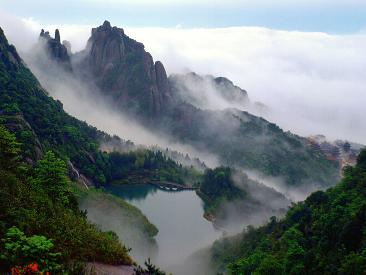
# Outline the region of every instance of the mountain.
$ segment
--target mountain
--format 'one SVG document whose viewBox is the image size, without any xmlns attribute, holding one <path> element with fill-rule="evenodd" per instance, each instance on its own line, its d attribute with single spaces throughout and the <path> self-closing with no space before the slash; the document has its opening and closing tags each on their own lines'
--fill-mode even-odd
<svg viewBox="0 0 366 275">
<path fill-rule="evenodd" d="M 202 184 L 200 194 L 205 200 L 207 207 L 206 216 L 215 216 L 216 220 L 224 224 L 230 215 L 222 212 L 230 196 L 221 201 L 222 193 L 215 191 L 211 195 L 211 186 L 207 186 L 208 181 L 202 181 L 204 171 L 207 167 L 197 160 L 193 161 L 187 156 L 182 156 L 173 151 L 156 148 L 147 149 L 108 135 L 70 116 L 63 110 L 61 102 L 53 100 L 41 86 L 29 70 L 23 64 L 18 56 L 19 62 L 19 68 L 12 73 L 16 76 L 4 82 L 4 88 L 0 97 L 0 106 L 2 123 L 15 134 L 22 145 L 22 150 L 25 161 L 33 165 L 41 158 L 44 153 L 51 150 L 68 164 L 70 177 L 88 186 L 101 186 L 109 184 L 124 184 L 153 182 L 162 184 L 167 182 L 198 187 Z M 253 181 L 248 181 L 249 183 L 241 186 L 242 192 L 247 194 L 235 202 L 245 201 L 246 206 L 253 205 L 258 208 L 268 207 L 270 213 L 275 213 L 277 209 L 288 205 L 288 200 L 271 189 L 262 185 L 261 190 L 263 195 L 275 193 L 279 196 L 278 200 L 282 202 L 281 206 L 268 204 L 264 201 L 255 197 L 255 191 L 251 188 L 257 184 Z M 188 165 L 182 166 L 166 156 L 168 155 Z M 202 170 L 196 171 L 192 164 Z M 3 75 L 9 75 L 9 71 L 4 71 Z M 218 184 L 222 183 L 220 178 Z M 217 189 L 213 185 L 212 189 Z"/>
<path fill-rule="evenodd" d="M 222 266 L 226 267 L 228 274 L 364 274 L 366 269 L 366 252 L 365 248 L 366 238 L 364 233 L 366 229 L 366 195 L 365 191 L 366 177 L 366 150 L 363 150 L 358 157 L 357 163 L 355 167 L 346 166 L 343 179 L 335 186 L 324 192 L 318 191 L 312 194 L 303 202 L 297 203 L 290 208 L 285 218 L 278 220 L 273 218 L 264 226 L 257 228 L 250 227 L 243 233 L 234 237 L 230 237 L 216 242 L 212 249 L 213 261 Z"/>
<path fill-rule="evenodd" d="M 224 203 L 217 204 L 221 199 L 220 185 L 226 185 L 227 178 L 218 177 L 217 186 L 211 185 L 209 178 L 201 182 L 203 175 L 192 168 L 182 166 L 164 155 L 169 154 L 174 155 L 178 153 L 169 150 L 164 154 L 156 148 L 149 150 L 136 146 L 131 142 L 125 142 L 116 136 L 112 137 L 67 114 L 63 109 L 62 103 L 51 98 L 21 59 L 13 46 L 9 45 L 2 30 L 0 36 L 0 199 L 1 214 L 0 233 L 5 237 L 0 245 L 0 268 L 4 272 L 17 265 L 29 265 L 36 261 L 43 270 L 75 272 L 82 272 L 75 269 L 83 266 L 86 262 L 95 261 L 112 264 L 131 264 L 132 260 L 128 254 L 128 249 L 119 242 L 115 232 L 103 232 L 88 221 L 85 213 L 79 210 L 78 199 L 82 198 L 82 206 L 93 210 L 94 217 L 100 215 L 100 206 L 112 205 L 118 216 L 127 216 L 123 221 L 125 230 L 132 229 L 135 235 L 152 240 L 158 231 L 137 208 L 102 192 L 94 192 L 91 187 L 113 183 L 118 184 L 127 184 L 139 182 L 152 182 L 164 184 L 166 181 L 178 184 L 195 184 L 208 206 L 216 204 L 215 208 L 209 207 L 217 212 Z M 27 256 L 21 251 L 8 251 L 6 247 L 12 247 L 20 242 L 35 240 L 40 237 L 49 246 L 47 251 L 42 249 Z M 250 181 L 247 185 L 240 187 L 240 193 L 246 195 L 238 198 L 238 202 L 242 200 L 254 207 L 266 207 L 264 202 L 255 197 Z M 231 199 L 232 190 L 239 190 L 233 186 L 228 186 L 229 192 L 225 193 L 224 200 Z M 275 192 L 263 186 L 262 194 Z M 197 160 L 202 170 L 207 168 Z M 185 156 L 184 160 L 190 163 L 189 157 Z M 275 212 L 277 207 L 268 205 Z M 76 188 L 74 182 L 79 182 L 80 186 Z M 286 199 L 277 193 L 287 204 Z M 221 219 L 226 217 L 216 216 Z"/>
<path fill-rule="evenodd" d="M 69 70 L 71 69 L 71 63 L 69 54 L 71 50 L 71 48 L 69 48 L 69 44 L 67 41 L 63 41 L 63 43 L 61 43 L 60 33 L 58 29 L 55 30 L 55 38 L 51 37 L 48 31 L 45 32 L 42 28 L 39 38 L 39 42 L 42 43 L 46 44 L 47 54 L 50 58 L 51 57 L 62 66 L 66 69 Z"/>
<path fill-rule="evenodd" d="M 87 45 L 86 49 L 71 56 L 74 74 L 78 78 L 96 85 L 104 98 L 108 98 L 115 110 L 131 115 L 134 119 L 138 119 L 152 131 L 162 133 L 172 141 L 191 145 L 197 150 L 211 153 L 219 157 L 220 164 L 246 170 L 254 170 L 263 175 L 273 177 L 287 185 L 296 186 L 302 186 L 306 185 L 313 189 L 324 186 L 328 186 L 336 181 L 339 175 L 339 167 L 336 161 L 328 160 L 322 152 L 314 149 L 305 138 L 284 131 L 275 124 L 246 112 L 231 108 L 220 110 L 211 110 L 202 108 L 193 104 L 186 99 L 185 88 L 179 92 L 176 84 L 185 83 L 185 78 L 194 79 L 193 87 L 203 87 L 203 83 L 209 81 L 219 92 L 222 97 L 232 101 L 239 97 L 245 103 L 247 99 L 247 93 L 242 89 L 234 85 L 230 80 L 223 78 L 216 78 L 206 79 L 193 74 L 183 77 L 171 76 L 168 81 L 163 65 L 159 62 L 154 63 L 150 54 L 145 51 L 142 43 L 137 42 L 126 35 L 122 29 L 112 26 L 106 20 L 103 25 L 93 29 Z"/>
<path fill-rule="evenodd" d="M 125 34 L 123 29 L 111 26 L 109 22 L 105 21 L 101 26 L 92 29 L 92 33 L 87 43 L 86 49 L 78 54 L 79 60 L 75 65 L 76 70 L 91 79 L 106 95 L 110 96 L 117 107 L 138 115 L 145 118 L 152 116 L 157 116 L 165 112 L 171 101 L 171 93 L 165 69 L 162 63 L 158 61 L 154 62 L 152 56 L 144 50 L 144 45 L 130 38 Z"/>
<path fill-rule="evenodd" d="M 223 228 L 234 227 L 238 225 L 255 223 L 259 220 L 263 220 L 275 215 L 276 216 L 283 215 L 291 202 L 282 194 L 262 184 L 251 179 L 244 173 L 228 167 L 218 167 L 214 169 L 206 169 L 202 181 L 199 186 L 197 193 L 204 202 L 204 216 L 213 222 L 215 226 Z"/>
<path fill-rule="evenodd" d="M 233 84 L 233 82 L 224 77 L 214 77 L 209 75 L 205 76 L 201 76 L 193 72 L 186 74 L 174 74 L 169 76 L 169 82 L 174 96 L 178 101 L 190 103 L 196 107 L 204 109 L 209 109 L 226 108 L 230 106 L 235 106 L 241 109 L 248 109 L 250 103 L 247 92 L 239 87 Z"/>
<path fill-rule="evenodd" d="M 128 180 L 127 178 L 133 174 L 137 178 L 141 178 L 153 180 L 160 179 L 168 179 L 174 182 L 183 182 L 182 175 L 187 172 L 171 160 L 163 156 L 161 152 L 142 150 L 132 153 L 111 153 L 103 152 L 101 145 L 115 144 L 116 146 L 128 148 L 129 144 L 117 137 L 112 137 L 67 114 L 63 109 L 62 103 L 51 98 L 31 72 L 23 63 L 13 46 L 8 45 L 4 37 L 2 60 L 2 72 L 0 80 L 2 80 L 2 92 L 0 96 L 0 115 L 3 123 L 16 134 L 17 138 L 22 144 L 26 159 L 30 162 L 37 161 L 44 152 L 51 150 L 67 161 L 74 176 L 88 184 L 102 185 L 108 182 Z M 176 178 L 171 177 L 172 173 L 167 173 L 168 169 L 175 172 Z"/>
<path fill-rule="evenodd" d="M 77 199 L 72 190 L 72 186 L 67 174 L 66 162 L 59 157 L 67 158 L 58 151 L 59 158 L 48 150 L 51 143 L 57 143 L 67 151 L 67 136 L 63 140 L 57 139 L 59 127 L 55 127 L 59 121 L 55 115 L 69 123 L 76 125 L 86 125 L 66 115 L 58 103 L 49 98 L 20 58 L 13 46 L 9 45 L 0 27 L 0 209 L 0 272 L 6 274 L 10 271 L 15 274 L 28 273 L 29 268 L 35 272 L 52 272 L 53 274 L 76 273 L 80 274 L 83 263 L 96 260 L 104 263 L 123 264 L 132 265 L 132 260 L 128 254 L 128 249 L 121 244 L 113 233 L 103 232 L 87 221 L 85 214 L 78 209 Z M 15 132 L 23 142 L 21 145 L 14 134 Z M 50 116 L 44 115 L 48 112 Z M 44 122 L 43 127 L 39 126 Z M 86 147 L 82 146 L 81 151 Z"/>
<path fill-rule="evenodd" d="M 9 45 L 3 32 L 0 28 L 0 215 L 0 272 L 7 272 L 12 268 L 32 268 L 55 273 L 66 273 L 80 274 L 85 263 L 94 261 L 110 264 L 123 264 L 130 265 L 134 262 L 128 254 L 129 250 L 119 242 L 117 235 L 112 232 L 104 232 L 87 220 L 85 212 L 79 210 L 78 199 L 80 195 L 76 183 L 88 191 L 91 187 L 114 183 L 132 183 L 138 181 L 185 183 L 184 177 L 189 176 L 192 168 L 183 167 L 156 150 L 141 149 L 134 151 L 128 151 L 134 144 L 108 135 L 69 115 L 63 109 L 62 103 L 51 98 L 19 56 L 14 46 Z M 115 207 L 119 207 L 119 213 L 125 213 L 124 223 L 150 238 L 157 234 L 157 230 L 138 209 L 128 203 L 116 200 Z M 102 205 L 104 200 L 112 201 L 112 197 L 94 193 L 92 201 L 98 200 Z M 125 148 L 125 152 L 109 152 L 101 150 L 110 144 L 119 148 Z"/>
</svg>

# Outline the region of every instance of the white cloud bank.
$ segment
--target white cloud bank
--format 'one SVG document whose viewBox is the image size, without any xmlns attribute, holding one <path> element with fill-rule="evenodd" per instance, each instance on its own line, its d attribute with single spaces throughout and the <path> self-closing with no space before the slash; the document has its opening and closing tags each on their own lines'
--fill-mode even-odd
<svg viewBox="0 0 366 275">
<path fill-rule="evenodd" d="M 282 31 L 256 27 L 240 27 L 209 29 L 157 28 L 135 28 L 125 27 L 126 35 L 144 43 L 146 48 L 153 56 L 155 60 L 161 60 L 169 73 L 192 71 L 202 74 L 211 74 L 217 76 L 225 76 L 234 81 L 234 83 L 247 90 L 252 101 L 262 101 L 274 111 L 266 118 L 277 123 L 283 128 L 302 135 L 324 134 L 333 139 L 341 138 L 366 144 L 366 50 L 366 34 L 361 33 L 352 35 L 332 35 L 324 33 L 315 33 Z M 83 48 L 90 33 L 91 26 L 65 25 L 57 27 L 61 30 L 61 38 L 71 41 L 74 51 Z M 3 16 L 0 17 L 0 23 L 11 41 L 18 47 L 24 46 L 18 35 L 13 33 Z M 23 20 L 23 25 L 37 35 L 41 25 L 32 19 Z M 52 32 L 56 26 L 41 26 Z"/>
</svg>

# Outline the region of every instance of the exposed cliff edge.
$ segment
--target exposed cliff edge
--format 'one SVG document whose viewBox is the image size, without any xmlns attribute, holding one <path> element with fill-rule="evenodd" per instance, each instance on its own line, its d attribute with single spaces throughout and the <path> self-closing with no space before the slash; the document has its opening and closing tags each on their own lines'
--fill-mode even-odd
<svg viewBox="0 0 366 275">
<path fill-rule="evenodd" d="M 152 56 L 144 50 L 144 45 L 128 37 L 122 28 L 112 27 L 107 20 L 100 27 L 93 28 L 85 50 L 79 53 L 75 67 L 78 73 L 93 79 L 98 88 L 112 97 L 114 102 L 119 108 L 130 112 L 139 114 L 145 117 L 157 116 L 166 111 L 172 98 L 167 76 L 166 72 L 162 63 L 158 61 L 154 63 Z"/>
<path fill-rule="evenodd" d="M 46 52 L 51 59 L 61 64 L 65 69 L 70 70 L 71 70 L 71 63 L 70 59 L 71 49 L 71 45 L 68 41 L 64 41 L 61 43 L 60 33 L 58 29 L 55 30 L 55 36 L 53 39 L 50 35 L 49 32 L 42 29 L 40 34 L 39 37 L 39 43 L 43 46 L 45 46 Z"/>
</svg>

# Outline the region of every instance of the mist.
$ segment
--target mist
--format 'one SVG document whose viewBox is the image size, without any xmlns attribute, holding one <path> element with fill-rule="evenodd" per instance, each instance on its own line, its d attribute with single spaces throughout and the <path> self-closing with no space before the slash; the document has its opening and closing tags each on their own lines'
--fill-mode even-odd
<svg viewBox="0 0 366 275">
<path fill-rule="evenodd" d="M 321 185 L 314 183 L 313 184 L 309 183 L 294 187 L 290 186 L 285 183 L 285 180 L 280 177 L 272 177 L 261 173 L 255 170 L 242 169 L 243 172 L 248 175 L 249 178 L 275 190 L 275 191 L 280 193 L 284 195 L 287 199 L 293 202 L 303 201 L 307 196 L 311 194 L 311 193 L 320 189 L 324 189 L 327 187 L 322 187 Z M 264 197 L 264 202 L 266 199 Z"/>
<path fill-rule="evenodd" d="M 244 27 L 185 29 L 180 27 L 172 28 L 136 28 L 122 26 L 128 35 L 145 44 L 145 48 L 153 55 L 155 60 L 161 60 L 167 69 L 168 74 L 194 72 L 202 75 L 225 76 L 242 88 L 247 90 L 251 101 L 264 103 L 272 111 L 261 115 L 267 119 L 278 124 L 282 128 L 304 136 L 323 134 L 332 140 L 343 139 L 366 144 L 366 129 L 364 121 L 366 110 L 363 105 L 365 98 L 365 86 L 364 68 L 366 64 L 366 54 L 364 50 L 366 43 L 366 36 L 363 32 L 346 35 L 336 35 L 324 33 L 287 31 L 276 30 L 258 27 Z M 74 52 L 83 49 L 90 34 L 91 25 L 72 25 L 44 26 L 33 18 L 21 19 L 2 13 L 0 21 L 10 41 L 23 51 L 30 45 L 29 41 L 36 41 L 39 31 L 42 27 L 51 30 L 59 27 L 63 39 L 70 41 Z"/>
<path fill-rule="evenodd" d="M 71 115 L 111 135 L 115 135 L 123 139 L 132 141 L 138 146 L 142 146 L 156 150 L 159 149 L 164 153 L 166 148 L 189 155 L 192 158 L 197 158 L 209 167 L 214 167 L 218 165 L 218 160 L 216 156 L 210 153 L 203 151 L 199 152 L 189 145 L 170 141 L 168 137 L 166 137 L 159 133 L 154 133 L 145 128 L 136 120 L 132 117 L 117 110 L 113 107 L 111 102 L 98 91 L 97 87 L 85 81 L 82 81 L 63 69 L 47 57 L 41 44 L 33 44 L 33 47 L 28 51 L 22 53 L 22 57 L 50 96 L 62 102 L 65 111 Z M 107 148 L 108 144 L 102 144 L 102 148 Z M 177 159 L 182 165 L 186 163 Z M 169 157 L 174 156 L 169 151 Z"/>
<path fill-rule="evenodd" d="M 160 28 L 132 29 L 126 28 L 126 32 L 143 42 L 155 58 L 162 60 L 169 73 L 192 71 L 203 75 L 208 74 L 227 77 L 240 87 L 248 91 L 250 100 L 261 102 L 270 107 L 271 111 L 265 118 L 277 123 L 283 128 L 305 136 L 313 134 L 322 133 L 332 139 L 340 138 L 365 143 L 366 131 L 364 120 L 366 113 L 363 103 L 365 99 L 365 85 L 364 68 L 366 64 L 366 55 L 364 51 L 366 43 L 366 37 L 363 33 L 351 35 L 332 35 L 324 33 L 289 32 L 256 27 L 233 27 L 217 29 L 164 29 Z"/>
<path fill-rule="evenodd" d="M 202 28 L 198 29 L 172 28 L 136 28 L 122 26 L 128 35 L 145 44 L 145 48 L 153 55 L 155 60 L 161 60 L 167 69 L 168 74 L 194 72 L 203 75 L 224 76 L 233 81 L 235 85 L 247 90 L 251 101 L 263 103 L 272 110 L 267 114 L 261 114 L 267 119 L 276 123 L 285 130 L 290 130 L 298 134 L 306 136 L 317 134 L 325 134 L 330 140 L 343 139 L 366 144 L 366 129 L 363 119 L 366 114 L 364 106 L 366 79 L 363 74 L 366 63 L 366 54 L 364 50 L 366 43 L 366 36 L 363 32 L 346 35 L 336 35 L 324 33 L 287 31 L 276 30 L 258 27 Z M 45 27 L 50 29 L 59 28 L 64 39 L 71 41 L 74 52 L 84 48 L 92 26 L 84 25 L 65 25 Z M 32 19 L 23 19 L 22 23 L 30 30 L 34 31 L 37 25 L 39 30 L 42 24 Z M 9 37 L 14 44 L 24 47 L 13 33 Z"/>
<path fill-rule="evenodd" d="M 132 28 L 128 27 L 124 29 L 128 35 L 144 43 L 147 50 L 151 52 L 155 60 L 162 60 L 169 73 L 185 73 L 194 71 L 202 75 L 225 76 L 247 91 L 250 103 L 234 101 L 230 102 L 218 93 L 212 82 L 212 77 L 205 78 L 198 91 L 196 83 L 186 82 L 191 100 L 196 106 L 207 109 L 224 109 L 233 107 L 255 113 L 277 123 L 282 127 L 304 135 L 322 133 L 333 139 L 341 138 L 366 143 L 366 128 L 363 120 L 366 114 L 364 106 L 366 80 L 363 69 L 366 64 L 366 55 L 363 50 L 366 43 L 366 34 L 344 35 L 331 35 L 323 33 L 312 33 L 281 31 L 254 27 L 238 27 L 214 29 L 154 28 Z M 32 18 L 22 19 L 1 12 L 0 23 L 11 43 L 20 48 L 22 57 L 52 97 L 60 100 L 68 113 L 106 132 L 148 147 L 169 148 L 200 159 L 210 168 L 220 164 L 216 156 L 200 150 L 199 152 L 189 145 L 171 142 L 169 138 L 148 130 L 131 117 L 114 110 L 106 99 L 100 95 L 98 89 L 89 83 L 83 82 L 55 66 L 48 60 L 39 60 L 36 48 L 31 48 L 37 41 L 41 24 Z M 44 26 L 43 28 L 52 32 L 57 26 L 60 30 L 62 40 L 71 41 L 73 53 L 83 49 L 90 34 L 91 26 L 83 25 Z M 290 189 L 284 185 L 282 179 L 265 177 L 254 171 L 245 171 L 251 177 L 284 194 L 291 200 L 296 201 L 301 200 L 318 186 L 307 186 L 305 190 Z M 270 107 L 264 112 L 259 112 L 250 104 L 259 101 Z"/>
<path fill-rule="evenodd" d="M 138 40 L 144 42 L 148 51 L 157 59 L 162 60 L 170 73 L 183 73 L 194 71 L 203 75 L 225 76 L 241 87 L 248 90 L 250 102 L 259 101 L 270 107 L 270 112 L 260 114 L 272 121 L 279 123 L 281 127 L 306 135 L 322 133 L 332 138 L 343 138 L 363 142 L 366 135 L 363 122 L 365 112 L 362 105 L 362 84 L 366 84 L 361 75 L 362 60 L 348 65 L 353 69 L 360 69 L 356 75 L 342 74 L 339 69 L 319 66 L 318 62 L 344 64 L 345 60 L 338 56 L 339 61 L 331 59 L 318 61 L 309 50 L 296 42 L 284 49 L 281 48 L 296 36 L 304 43 L 324 43 L 331 48 L 340 41 L 344 48 L 348 38 L 332 36 L 325 34 L 313 34 L 282 32 L 260 28 L 247 28 L 241 27 L 222 29 L 140 29 L 126 28 L 127 33 Z M 8 24 L 3 25 L 10 41 L 21 48 L 21 55 L 29 67 L 52 97 L 61 101 L 66 112 L 108 133 L 147 147 L 169 148 L 200 159 L 210 168 L 220 164 L 216 156 L 184 144 L 172 143 L 168 137 L 148 130 L 131 117 L 114 110 L 108 100 L 101 96 L 97 88 L 89 83 L 83 82 L 56 66 L 46 57 L 40 60 L 37 47 L 29 48 L 25 44 L 33 45 L 37 40 L 38 33 L 33 29 L 38 28 L 38 24 L 32 20 L 21 20 L 17 26 L 22 30 L 18 32 Z M 230 234 L 239 233 L 246 225 L 259 225 L 267 221 L 270 216 L 283 214 L 291 201 L 302 200 L 317 187 L 307 186 L 305 190 L 293 189 L 285 186 L 280 178 L 264 177 L 255 171 L 246 171 L 250 178 L 256 179 L 260 183 L 243 186 L 257 204 L 252 201 L 230 202 L 223 206 L 220 215 L 227 216 L 227 224 L 224 230 Z M 132 251 L 132 255 L 138 260 L 142 261 L 155 253 L 154 242 L 145 254 L 140 254 L 148 240 L 131 226 L 127 222 L 121 209 L 109 201 L 98 202 L 94 199 L 82 201 L 81 208 L 88 208 L 88 219 L 100 225 L 102 229 L 115 231 L 127 245 L 137 247 L 138 254 Z M 230 101 L 224 98 L 208 79 L 200 89 L 203 94 L 197 94 L 192 83 L 188 86 L 196 106 L 206 109 L 217 110 L 233 108 L 255 112 L 255 108 L 246 102 Z M 60 26 L 62 40 L 71 40 L 73 52 L 83 49 L 90 30 L 89 26 Z M 198 233 L 196 247 L 182 247 L 184 259 L 178 258 L 181 255 L 167 255 L 166 260 L 157 262 L 165 267 L 170 263 L 175 264 L 182 261 L 193 252 L 211 243 L 220 235 L 215 232 L 203 241 Z M 194 268 L 189 259 L 182 265 L 170 267 L 187 275 L 187 268 Z M 358 57 L 362 56 L 357 47 L 351 43 L 351 53 Z M 349 37 L 363 43 L 363 35 Z M 348 91 L 350 95 L 344 99 L 340 87 Z M 200 268 L 205 268 L 208 261 L 200 261 Z M 56 27 L 48 26 L 43 29 L 53 31 Z M 173 197 L 168 205 L 177 203 Z M 110 144 L 103 144 L 103 148 L 107 148 Z M 239 179 L 235 182 L 242 187 Z M 235 129 L 237 125 L 227 125 Z M 200 273 L 195 268 L 195 274 Z"/>
<path fill-rule="evenodd" d="M 158 249 L 158 246 L 154 238 L 149 237 L 147 233 L 145 232 L 142 224 L 131 218 L 131 210 L 123 204 L 121 205 L 118 199 L 96 193 L 95 194 L 91 194 L 82 199 L 80 203 L 80 209 L 86 210 L 88 219 L 99 226 L 102 231 L 111 231 L 115 232 L 124 245 L 128 248 L 132 248 L 131 254 L 135 260 L 142 264 L 147 258 L 151 258 L 154 262 Z"/>
</svg>

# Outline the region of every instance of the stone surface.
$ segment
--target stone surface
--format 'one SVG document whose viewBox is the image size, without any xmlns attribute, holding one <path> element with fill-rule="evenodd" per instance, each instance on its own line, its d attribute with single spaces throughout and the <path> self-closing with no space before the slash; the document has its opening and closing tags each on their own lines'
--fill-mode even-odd
<svg viewBox="0 0 366 275">
<path fill-rule="evenodd" d="M 122 28 L 113 27 L 107 20 L 100 27 L 93 28 L 85 50 L 80 54 L 79 62 L 75 65 L 81 73 L 93 80 L 103 93 L 109 95 L 113 102 L 118 105 L 120 109 L 149 118 L 157 116 L 166 111 L 171 99 L 171 93 L 166 73 L 162 62 L 154 62 L 152 56 L 144 50 L 144 45 L 128 37 Z"/>
<path fill-rule="evenodd" d="M 70 59 L 69 52 L 66 46 L 59 41 L 61 41 L 60 34 L 59 30 L 57 28 L 55 31 L 55 38 L 51 37 L 48 31 L 44 31 L 42 28 L 39 38 L 39 43 L 40 41 L 41 45 L 45 47 L 46 52 L 51 60 L 53 60 L 61 64 L 66 69 L 71 70 L 71 64 Z M 68 45 L 71 50 L 71 46 L 69 43 Z"/>
</svg>

